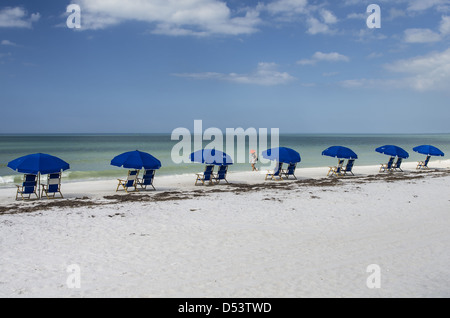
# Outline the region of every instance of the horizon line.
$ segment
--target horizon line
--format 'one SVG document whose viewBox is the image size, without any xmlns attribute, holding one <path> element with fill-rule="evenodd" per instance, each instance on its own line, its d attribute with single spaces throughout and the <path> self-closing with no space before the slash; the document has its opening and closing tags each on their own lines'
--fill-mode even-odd
<svg viewBox="0 0 450 318">
<path fill-rule="evenodd" d="M 132 132 L 128 133 L 118 132 L 120 133 L 112 132 L 56 132 L 23 133 L 6 133 L 0 132 L 0 136 L 61 136 L 68 135 L 77 136 L 75 135 L 84 136 L 92 135 L 97 136 L 102 136 L 100 135 L 108 136 L 145 135 L 171 135 L 173 132 Z M 450 134 L 450 130 L 449 132 L 383 132 L 292 132 L 280 133 L 279 136 L 286 135 L 445 135 Z M 198 134 L 190 133 L 193 135 L 200 135 Z M 270 132 L 267 134 L 270 135 Z M 224 131 L 224 135 L 226 134 Z"/>
</svg>

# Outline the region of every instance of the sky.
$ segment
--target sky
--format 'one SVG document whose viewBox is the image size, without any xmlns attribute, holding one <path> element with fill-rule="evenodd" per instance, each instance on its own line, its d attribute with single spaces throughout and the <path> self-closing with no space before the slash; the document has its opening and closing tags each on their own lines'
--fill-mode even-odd
<svg viewBox="0 0 450 318">
<path fill-rule="evenodd" d="M 0 95 L 1 119 L 0 134 L 79 133 L 169 133 L 180 126 L 193 131 L 194 120 L 203 120 L 203 128 L 279 128 L 282 133 L 450 133 L 450 0 L 347 0 L 337 1 L 285 0 L 0 0 Z M 380 15 L 379 28 L 369 28 L 367 20 L 374 11 L 366 12 L 370 4 L 379 5 Z M 73 27 L 78 20 L 66 10 L 72 3 L 80 7 L 80 28 Z"/>
</svg>

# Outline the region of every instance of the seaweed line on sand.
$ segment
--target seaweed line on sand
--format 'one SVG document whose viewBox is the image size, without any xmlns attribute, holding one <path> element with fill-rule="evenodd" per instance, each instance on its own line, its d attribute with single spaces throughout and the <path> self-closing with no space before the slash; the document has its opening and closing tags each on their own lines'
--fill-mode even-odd
<svg viewBox="0 0 450 318">
<path fill-rule="evenodd" d="M 285 190 L 293 190 L 305 187 L 334 187 L 346 184 L 359 184 L 383 181 L 385 182 L 412 181 L 429 177 L 436 178 L 450 176 L 450 170 L 429 170 L 428 173 L 414 172 L 397 174 L 393 173 L 335 178 L 335 177 L 316 179 L 308 179 L 284 181 L 274 181 L 255 184 L 237 183 L 232 183 L 215 187 L 206 187 L 200 190 L 172 191 L 158 192 L 150 194 L 143 194 L 139 193 L 131 194 L 104 196 L 105 202 L 94 201 L 87 197 L 72 199 L 62 199 L 46 202 L 41 202 L 35 201 L 31 204 L 25 204 L 17 203 L 5 206 L 0 206 L 0 215 L 9 215 L 25 213 L 30 213 L 58 208 L 63 209 L 68 208 L 93 207 L 100 206 L 138 202 L 158 202 L 186 200 L 206 196 L 213 193 L 233 193 L 237 195 L 244 193 L 262 191 Z"/>
</svg>

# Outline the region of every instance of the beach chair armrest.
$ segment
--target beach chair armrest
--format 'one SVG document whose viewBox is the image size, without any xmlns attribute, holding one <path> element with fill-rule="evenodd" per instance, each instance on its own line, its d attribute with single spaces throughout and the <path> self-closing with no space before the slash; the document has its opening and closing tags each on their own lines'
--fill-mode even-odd
<svg viewBox="0 0 450 318">
<path fill-rule="evenodd" d="M 126 180 L 121 179 L 117 179 L 119 183 L 119 187 L 120 185 L 125 186 L 126 185 L 128 181 Z"/>
<path fill-rule="evenodd" d="M 17 189 L 17 193 L 23 193 L 24 191 L 24 187 L 21 185 L 16 185 Z"/>
<path fill-rule="evenodd" d="M 17 189 L 17 191 L 21 192 L 25 191 L 26 186 L 22 185 L 16 185 Z M 37 184 L 36 187 L 37 189 Z"/>
</svg>

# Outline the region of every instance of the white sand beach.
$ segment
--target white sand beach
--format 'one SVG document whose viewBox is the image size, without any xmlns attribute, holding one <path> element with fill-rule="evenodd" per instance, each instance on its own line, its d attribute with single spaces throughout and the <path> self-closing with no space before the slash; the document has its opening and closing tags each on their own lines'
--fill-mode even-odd
<svg viewBox="0 0 450 318">
<path fill-rule="evenodd" d="M 416 172 L 416 162 L 405 162 L 403 173 L 378 174 L 378 166 L 354 166 L 355 177 L 326 178 L 327 168 L 297 168 L 298 181 L 264 181 L 264 172 L 230 172 L 228 178 L 230 185 L 194 186 L 194 176 L 156 176 L 154 185 L 158 190 L 129 195 L 115 192 L 116 180 L 69 183 L 63 184 L 64 200 L 15 202 L 15 188 L 0 188 L 0 297 L 295 297 L 450 297 L 450 160 L 430 162 L 431 170 Z M 366 270 L 373 263 L 380 268 L 380 288 L 369 288 L 366 282 L 371 273 Z M 70 288 L 68 267 L 75 264 L 80 270 L 80 288 Z"/>
</svg>

